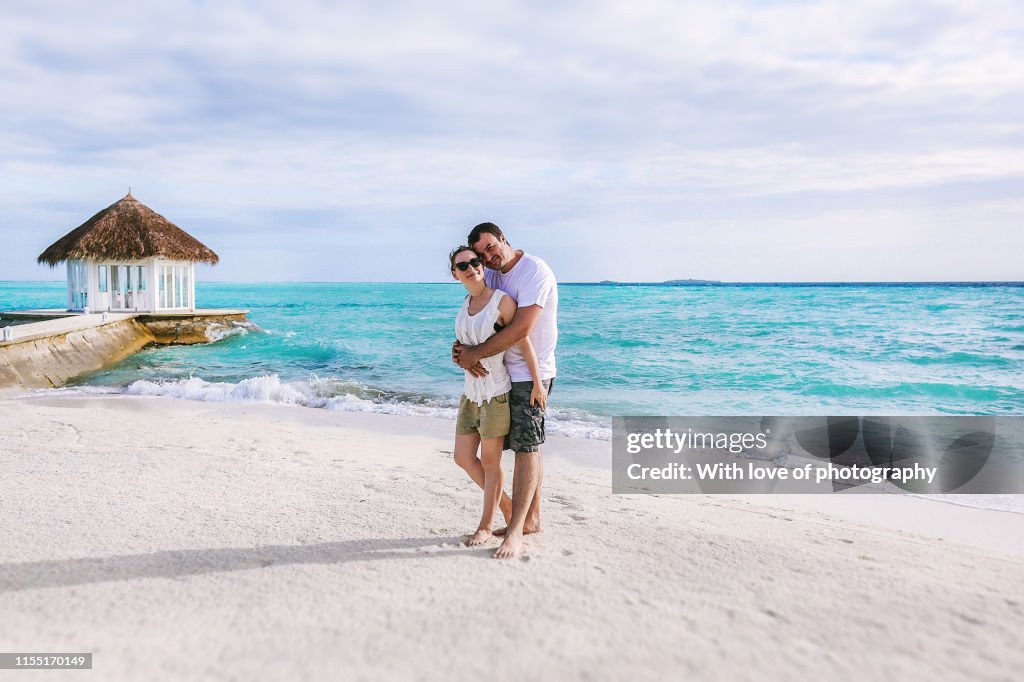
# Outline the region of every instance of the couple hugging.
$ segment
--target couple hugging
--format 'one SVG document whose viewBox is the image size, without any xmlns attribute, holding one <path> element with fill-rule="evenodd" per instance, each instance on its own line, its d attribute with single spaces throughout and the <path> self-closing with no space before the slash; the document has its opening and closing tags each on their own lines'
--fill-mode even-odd
<svg viewBox="0 0 1024 682">
<path fill-rule="evenodd" d="M 556 373 L 554 352 L 557 340 L 557 284 L 553 273 L 543 260 L 511 247 L 501 230 L 494 223 L 482 223 L 471 230 L 466 245 L 455 248 L 449 256 L 452 275 L 469 291 L 456 319 L 456 341 L 452 350 L 452 360 L 465 370 L 464 389 L 457 418 L 454 459 L 484 491 L 483 513 L 477 531 L 467 539 L 467 546 L 481 545 L 493 535 L 491 529 L 496 508 L 505 516 L 506 527 L 493 533 L 505 537 L 494 558 L 513 558 L 523 552 L 523 535 L 540 531 L 540 494 L 542 471 L 540 445 L 545 441 L 544 418 L 547 401 Z M 503 474 L 500 462 L 503 448 L 516 452 L 511 499 L 503 490 Z"/>
</svg>

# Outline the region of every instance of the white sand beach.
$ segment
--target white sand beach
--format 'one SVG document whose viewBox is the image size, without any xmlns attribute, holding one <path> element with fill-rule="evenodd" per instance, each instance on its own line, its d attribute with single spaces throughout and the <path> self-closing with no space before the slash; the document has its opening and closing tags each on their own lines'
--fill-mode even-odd
<svg viewBox="0 0 1024 682">
<path fill-rule="evenodd" d="M 0 519 L 0 652 L 94 652 L 93 672 L 5 672 L 5 679 L 195 680 L 531 680 L 620 679 L 1011 680 L 1024 668 L 1024 515 L 962 507 L 912 497 L 612 496 L 607 442 L 552 438 L 545 451 L 544 532 L 528 538 L 526 557 L 508 562 L 491 559 L 493 547 L 468 549 L 460 543 L 478 521 L 480 493 L 451 459 L 453 424 L 444 420 L 241 403 L 205 403 L 161 398 L 106 396 L 40 395 L 0 400 Z"/>
</svg>

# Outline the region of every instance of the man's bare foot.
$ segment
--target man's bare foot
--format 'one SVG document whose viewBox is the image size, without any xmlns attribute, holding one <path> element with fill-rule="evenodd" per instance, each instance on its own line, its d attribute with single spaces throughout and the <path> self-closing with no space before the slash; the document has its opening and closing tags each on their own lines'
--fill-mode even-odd
<svg viewBox="0 0 1024 682">
<path fill-rule="evenodd" d="M 528 534 L 539 533 L 543 529 L 538 525 L 533 525 L 528 523 L 525 524 L 523 534 Z M 507 527 L 503 527 L 493 531 L 493 535 L 499 537 L 504 536 L 507 532 Z"/>
<path fill-rule="evenodd" d="M 492 556 L 497 559 L 505 559 L 514 558 L 522 554 L 523 550 L 523 542 L 522 535 L 518 533 L 512 533 L 507 535 L 502 543 Z"/>
<path fill-rule="evenodd" d="M 479 529 L 464 543 L 468 546 L 476 546 L 485 543 L 492 535 L 491 531 L 484 529 Z"/>
</svg>

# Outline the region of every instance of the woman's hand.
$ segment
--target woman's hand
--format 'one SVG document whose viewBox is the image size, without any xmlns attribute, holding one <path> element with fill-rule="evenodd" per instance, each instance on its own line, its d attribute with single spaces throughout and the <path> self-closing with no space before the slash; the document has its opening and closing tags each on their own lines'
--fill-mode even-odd
<svg viewBox="0 0 1024 682">
<path fill-rule="evenodd" d="M 541 382 L 534 382 L 530 398 L 530 404 L 531 406 L 535 404 L 542 410 L 546 410 L 547 400 L 547 391 Z"/>
</svg>

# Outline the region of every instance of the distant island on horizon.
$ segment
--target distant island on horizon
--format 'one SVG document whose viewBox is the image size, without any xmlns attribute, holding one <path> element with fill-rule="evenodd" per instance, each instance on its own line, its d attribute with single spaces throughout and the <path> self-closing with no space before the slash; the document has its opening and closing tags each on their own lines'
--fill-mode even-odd
<svg viewBox="0 0 1024 682">
<path fill-rule="evenodd" d="M 715 280 L 693 279 L 674 279 L 660 282 L 621 282 L 610 280 L 603 280 L 596 283 L 597 285 L 612 286 L 632 286 L 645 284 L 648 285 L 675 286 L 692 286 L 715 285 L 723 284 L 722 281 Z"/>
<path fill-rule="evenodd" d="M 652 287 L 720 286 L 725 287 L 748 286 L 784 287 L 844 287 L 855 286 L 878 287 L 939 286 L 1024 286 L 1024 282 L 1012 280 L 970 281 L 778 281 L 774 282 L 744 281 L 728 281 L 693 279 L 675 279 L 658 282 L 623 282 L 611 280 L 604 280 L 597 282 L 562 282 L 561 284 L 580 286 L 637 287 Z"/>
</svg>

